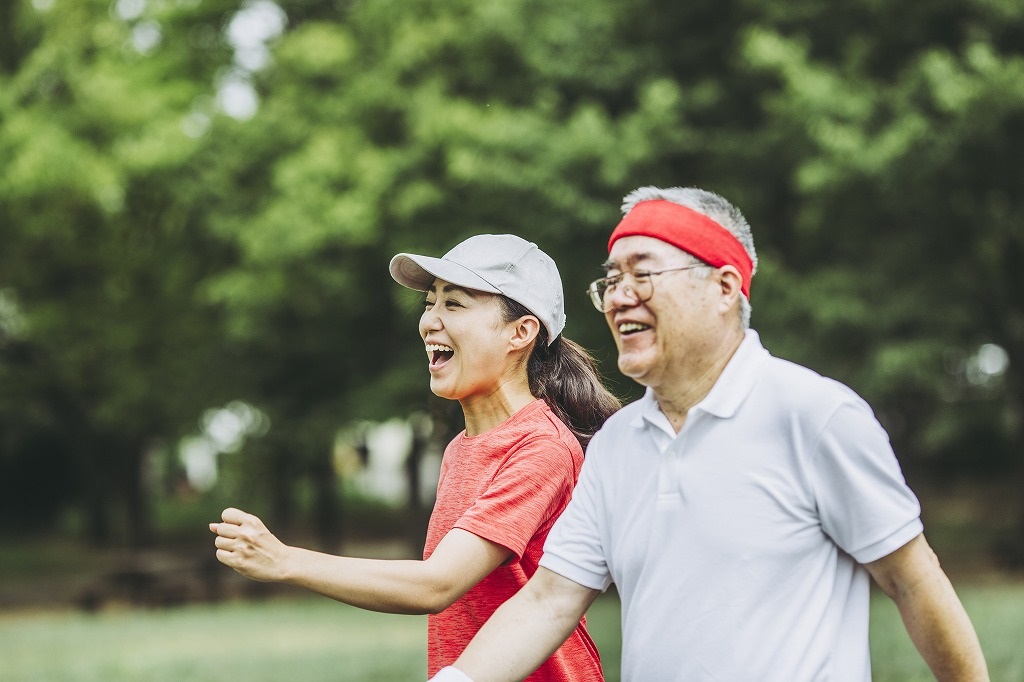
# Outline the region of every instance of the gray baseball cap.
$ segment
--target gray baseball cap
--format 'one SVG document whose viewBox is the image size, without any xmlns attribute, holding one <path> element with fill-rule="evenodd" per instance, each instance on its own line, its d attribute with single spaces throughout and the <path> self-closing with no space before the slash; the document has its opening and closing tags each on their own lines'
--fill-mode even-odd
<svg viewBox="0 0 1024 682">
<path fill-rule="evenodd" d="M 399 253 L 392 258 L 389 268 L 391 276 L 400 284 L 408 288 L 420 291 L 428 290 L 436 277 L 463 288 L 504 295 L 526 307 L 547 329 L 549 346 L 563 329 L 565 324 L 564 301 L 561 281 L 555 262 L 533 243 L 514 235 L 498 235 L 484 234 L 471 237 L 460 243 L 440 258 L 404 253 Z"/>
</svg>

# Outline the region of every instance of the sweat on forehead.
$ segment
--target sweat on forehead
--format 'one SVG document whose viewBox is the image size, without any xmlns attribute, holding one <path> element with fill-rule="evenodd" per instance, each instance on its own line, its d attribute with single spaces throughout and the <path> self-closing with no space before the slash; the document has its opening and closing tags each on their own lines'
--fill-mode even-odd
<svg viewBox="0 0 1024 682">
<path fill-rule="evenodd" d="M 728 265 L 736 267 L 742 279 L 741 291 L 749 300 L 753 263 L 747 251 L 735 236 L 712 219 L 696 211 L 672 202 L 663 200 L 648 200 L 636 204 L 614 229 L 608 243 L 608 252 L 619 238 L 630 236 L 646 236 L 661 240 L 685 251 L 716 268 Z"/>
</svg>

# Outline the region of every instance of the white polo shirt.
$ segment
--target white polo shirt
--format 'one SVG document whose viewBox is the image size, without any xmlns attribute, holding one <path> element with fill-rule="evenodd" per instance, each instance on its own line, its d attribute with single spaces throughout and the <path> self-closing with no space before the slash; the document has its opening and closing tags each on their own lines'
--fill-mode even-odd
<svg viewBox="0 0 1024 682">
<path fill-rule="evenodd" d="M 905 482 L 886 435 L 866 403 L 848 388 L 798 365 L 770 356 L 750 330 L 708 396 L 691 411 L 677 436 L 651 393 L 612 416 L 590 443 L 573 499 L 549 535 L 541 565 L 584 586 L 604 590 L 614 581 L 622 601 L 622 671 L 625 682 L 867 682 L 870 678 L 868 636 L 869 574 L 860 564 L 884 557 L 922 533 L 919 502 Z"/>
</svg>

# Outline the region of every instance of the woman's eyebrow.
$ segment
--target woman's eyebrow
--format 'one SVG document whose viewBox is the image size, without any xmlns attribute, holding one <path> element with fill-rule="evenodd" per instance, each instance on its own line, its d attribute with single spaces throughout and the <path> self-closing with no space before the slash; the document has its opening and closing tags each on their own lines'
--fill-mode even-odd
<svg viewBox="0 0 1024 682">
<path fill-rule="evenodd" d="M 442 289 L 443 294 L 444 293 L 458 292 L 475 299 L 476 297 L 475 293 L 471 290 L 457 285 L 451 284 L 446 284 Z"/>
</svg>

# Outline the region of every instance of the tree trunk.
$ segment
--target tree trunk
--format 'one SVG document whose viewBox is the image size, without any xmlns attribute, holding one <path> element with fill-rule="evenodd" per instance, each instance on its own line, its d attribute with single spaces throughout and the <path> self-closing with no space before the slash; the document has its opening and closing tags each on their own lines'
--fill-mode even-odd
<svg viewBox="0 0 1024 682">
<path fill-rule="evenodd" d="M 311 467 L 315 495 L 314 508 L 314 520 L 317 536 L 324 551 L 334 551 L 342 542 L 344 529 L 342 507 L 330 449 L 324 448 L 322 456 L 318 456 Z"/>
<path fill-rule="evenodd" d="M 152 519 L 152 507 L 149 501 L 149 492 L 147 488 L 145 451 L 140 441 L 121 445 L 124 449 L 120 459 L 123 463 L 123 492 L 125 503 L 127 538 L 128 545 L 134 549 L 150 547 L 154 544 L 154 535 Z"/>
</svg>

